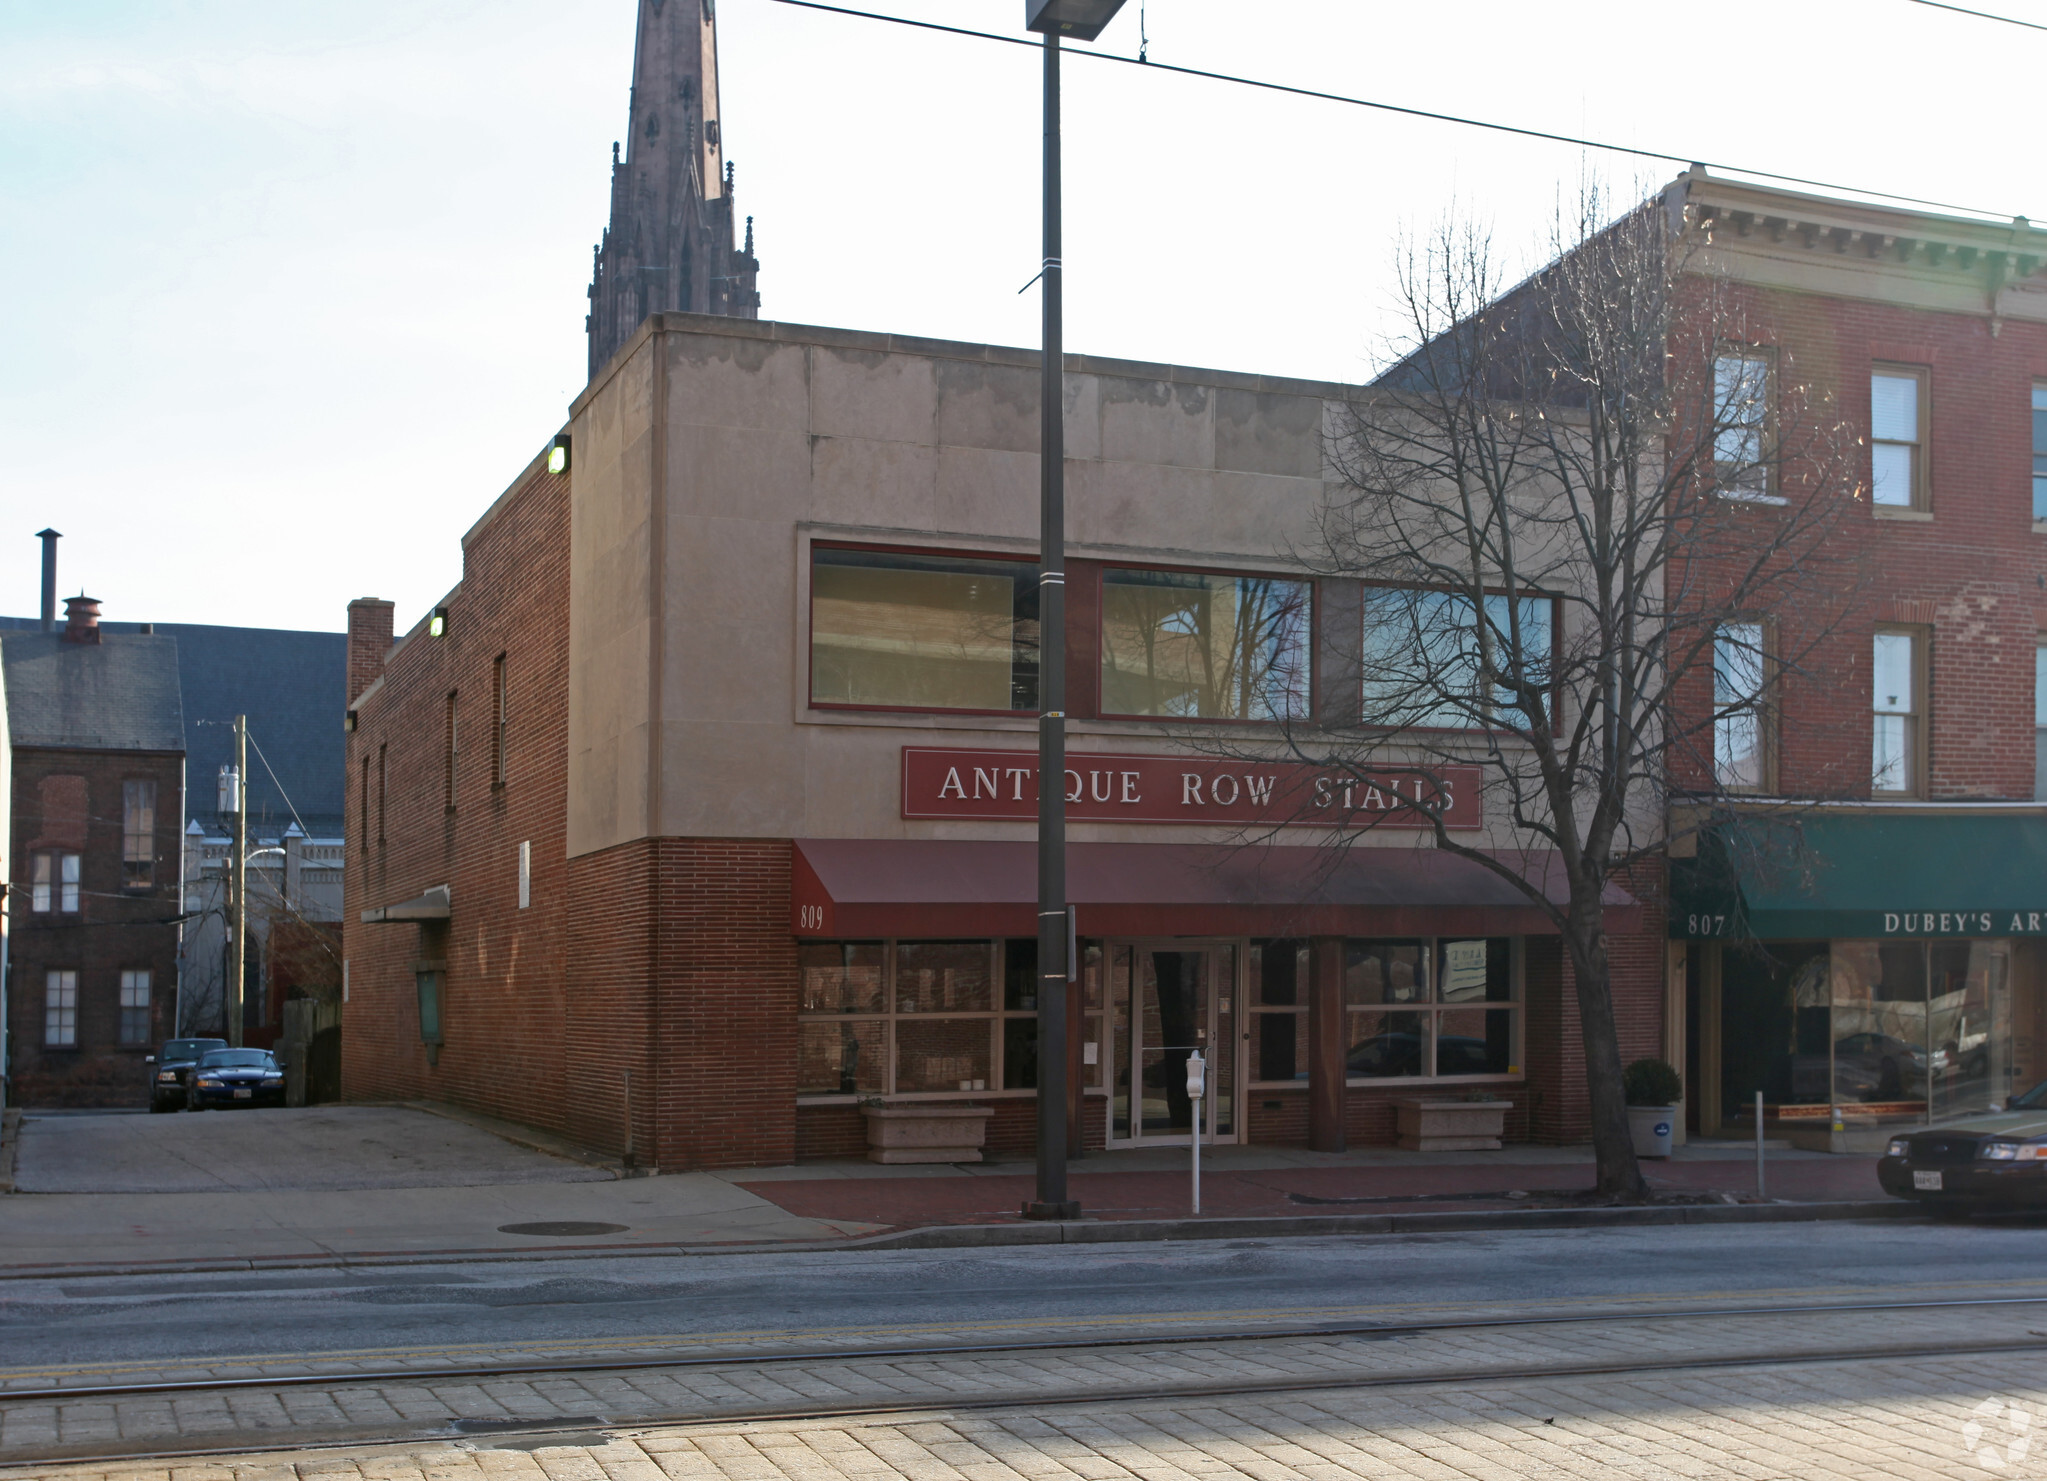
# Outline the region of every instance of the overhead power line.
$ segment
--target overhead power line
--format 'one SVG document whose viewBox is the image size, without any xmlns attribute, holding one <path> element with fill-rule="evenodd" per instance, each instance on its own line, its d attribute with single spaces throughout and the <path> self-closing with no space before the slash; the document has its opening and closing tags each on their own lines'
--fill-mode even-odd
<svg viewBox="0 0 2047 1481">
<path fill-rule="evenodd" d="M 1945 3 L 1941 0 L 1912 0 L 1912 2 L 1977 18 L 2009 24 L 2035 30 L 2047 31 L 2047 24 L 2023 20 L 2012 17 L 1980 11 Z"/>
<path fill-rule="evenodd" d="M 1647 149 L 1328 92 L 1320 90 L 1086 49 L 1075 49 L 1067 55 L 1204 79 L 1582 148 L 1702 167 L 1781 183 L 2007 221 L 2015 214 L 1762 170 L 1688 154 Z M 790 6 L 1034 49 L 1041 45 L 1036 40 L 823 3 L 819 0 L 775 0 Z"/>
</svg>

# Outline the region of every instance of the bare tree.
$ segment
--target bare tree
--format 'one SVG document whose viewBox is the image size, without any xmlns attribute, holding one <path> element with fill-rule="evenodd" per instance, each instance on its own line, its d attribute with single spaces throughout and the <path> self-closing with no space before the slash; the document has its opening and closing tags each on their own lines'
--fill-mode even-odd
<svg viewBox="0 0 2047 1481">
<path fill-rule="evenodd" d="M 1431 815 L 1435 846 L 1493 871 L 1555 923 L 1576 989 L 1600 1195 L 1644 1197 L 1626 1118 L 1604 904 L 1609 887 L 1663 848 L 1670 800 L 1768 790 L 1767 717 L 1787 681 L 1801 675 L 1844 613 L 1856 575 L 1831 534 L 1860 497 L 1858 439 L 1793 365 L 1749 344 L 1736 289 L 1700 268 L 1701 234 L 1657 198 L 1613 220 L 1595 190 L 1555 226 L 1550 265 L 1519 285 L 1503 282 L 1498 255 L 1483 231 L 1450 223 L 1404 256 L 1398 279 L 1404 331 L 1388 370 L 1344 408 L 1328 441 L 1339 480 L 1299 561 L 1319 574 L 1364 582 L 1363 616 L 1345 703 L 1286 729 L 1284 748 L 1298 759 L 1364 780 L 1455 763 L 1482 768 L 1489 847 Z M 1371 824 L 1366 817 L 1338 820 L 1328 837 L 1342 849 Z"/>
</svg>

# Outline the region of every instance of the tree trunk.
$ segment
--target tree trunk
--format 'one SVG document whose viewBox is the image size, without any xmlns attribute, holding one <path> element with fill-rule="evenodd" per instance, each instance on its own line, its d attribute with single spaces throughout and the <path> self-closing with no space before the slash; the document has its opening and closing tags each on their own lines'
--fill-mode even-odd
<svg viewBox="0 0 2047 1481">
<path fill-rule="evenodd" d="M 1601 888 L 1594 884 L 1590 903 L 1574 900 L 1565 939 L 1574 974 L 1589 1097 L 1590 1124 L 1597 1169 L 1596 1193 L 1603 1197 L 1634 1200 L 1646 1197 L 1648 1190 L 1634 1152 L 1623 1090 L 1623 1072 L 1614 1013 L 1610 963 L 1602 914 Z"/>
</svg>

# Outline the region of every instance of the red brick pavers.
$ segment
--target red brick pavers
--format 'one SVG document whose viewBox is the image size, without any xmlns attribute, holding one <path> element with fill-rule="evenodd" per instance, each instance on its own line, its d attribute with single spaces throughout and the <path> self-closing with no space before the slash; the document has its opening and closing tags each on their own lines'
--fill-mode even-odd
<svg viewBox="0 0 2047 1481">
<path fill-rule="evenodd" d="M 1593 1187 L 1595 1170 L 1589 1163 L 1321 1167 L 1234 1171 L 1203 1169 L 1203 1215 L 1217 1217 L 1279 1217 L 1335 1214 L 1520 1207 L 1553 1203 Z M 1034 1195 L 1034 1177 L 1026 1166 L 1017 1171 L 956 1176 L 865 1176 L 743 1182 L 739 1185 L 797 1215 L 814 1219 L 859 1221 L 900 1227 L 1000 1221 L 1016 1217 L 1021 1202 Z M 1085 1163 L 1073 1165 L 1069 1182 L 1087 1217 L 1113 1220 L 1185 1217 L 1190 1213 L 1186 1172 L 1087 1170 Z M 1767 1169 L 1767 1191 L 1772 1199 L 1821 1202 L 1881 1199 L 1873 1157 L 1840 1157 L 1774 1161 Z M 1645 1163 L 1651 1186 L 1659 1191 L 1754 1196 L 1754 1162 L 1742 1160 Z"/>
</svg>

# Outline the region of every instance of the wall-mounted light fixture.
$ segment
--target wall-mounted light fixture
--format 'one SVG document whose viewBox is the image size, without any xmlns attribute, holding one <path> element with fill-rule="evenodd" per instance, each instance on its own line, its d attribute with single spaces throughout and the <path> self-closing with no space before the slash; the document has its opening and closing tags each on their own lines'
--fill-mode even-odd
<svg viewBox="0 0 2047 1481">
<path fill-rule="evenodd" d="M 564 474 L 569 471 L 571 462 L 571 434 L 563 433 L 554 438 L 547 459 L 547 471 L 552 474 Z"/>
<path fill-rule="evenodd" d="M 354 733 L 358 727 L 358 712 L 352 708 L 345 712 L 344 729 L 346 733 Z"/>
<path fill-rule="evenodd" d="M 429 636 L 436 638 L 444 636 L 447 631 L 449 611 L 447 607 L 443 606 L 434 609 L 428 621 L 427 631 Z"/>
</svg>

